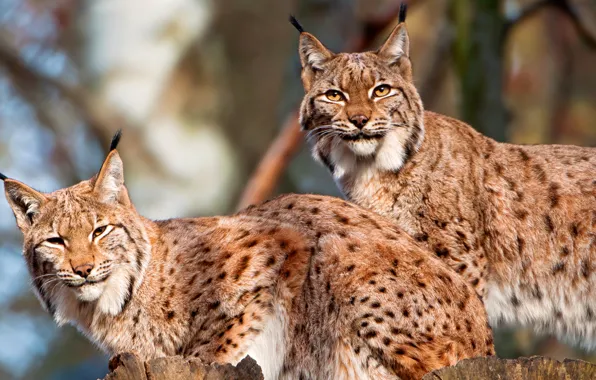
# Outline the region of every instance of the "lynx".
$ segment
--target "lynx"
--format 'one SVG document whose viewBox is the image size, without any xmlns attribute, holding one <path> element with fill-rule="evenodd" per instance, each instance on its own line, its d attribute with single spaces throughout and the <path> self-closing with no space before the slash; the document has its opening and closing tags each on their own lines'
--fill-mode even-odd
<svg viewBox="0 0 596 380">
<path fill-rule="evenodd" d="M 267 378 L 342 379 L 421 378 L 424 373 L 468 357 L 494 355 L 491 333 L 482 304 L 472 289 L 443 263 L 383 217 L 336 198 L 306 195 L 286 195 L 230 216 L 151 221 L 137 214 L 124 185 L 123 164 L 116 150 L 117 138 L 97 177 L 51 193 L 42 193 L 3 175 L 6 196 L 24 236 L 23 254 L 31 276 L 34 293 L 59 325 L 71 323 L 108 354 L 131 350 L 146 359 L 170 355 L 196 356 L 207 363 L 236 363 L 248 354 L 258 362 Z"/>
<path fill-rule="evenodd" d="M 299 52 L 303 68 L 302 77 L 305 93 L 301 108 L 301 124 L 311 140 L 313 157 L 326 166 L 347 198 L 359 205 L 393 219 L 398 226 L 425 246 L 475 288 L 484 302 L 492 326 L 502 323 L 534 327 L 537 331 L 554 334 L 587 347 L 596 347 L 596 181 L 596 149 L 556 145 L 527 146 L 498 143 L 460 121 L 425 110 L 413 83 L 404 8 L 398 24 L 382 47 L 375 52 L 333 54 L 312 35 L 301 30 Z"/>
</svg>

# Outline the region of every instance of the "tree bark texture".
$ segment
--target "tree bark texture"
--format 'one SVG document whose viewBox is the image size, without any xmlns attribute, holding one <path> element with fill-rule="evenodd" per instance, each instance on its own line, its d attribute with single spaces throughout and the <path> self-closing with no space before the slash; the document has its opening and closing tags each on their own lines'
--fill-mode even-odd
<svg viewBox="0 0 596 380">
<path fill-rule="evenodd" d="M 476 358 L 463 360 L 454 366 L 439 369 L 425 375 L 423 380 L 533 380 L 563 379 L 570 380 L 587 380 L 596 378 L 596 365 L 580 360 L 567 360 L 560 362 L 550 358 L 535 356 L 530 358 L 508 359 L 502 359 L 495 357 Z M 245 358 L 235 367 L 231 365 L 206 365 L 197 359 L 187 359 L 180 357 L 171 357 L 156 359 L 143 363 L 136 355 L 129 353 L 123 353 L 113 357 L 110 361 L 110 372 L 104 380 L 234 380 L 263 379 L 262 373 L 256 362 L 250 357 Z"/>
</svg>

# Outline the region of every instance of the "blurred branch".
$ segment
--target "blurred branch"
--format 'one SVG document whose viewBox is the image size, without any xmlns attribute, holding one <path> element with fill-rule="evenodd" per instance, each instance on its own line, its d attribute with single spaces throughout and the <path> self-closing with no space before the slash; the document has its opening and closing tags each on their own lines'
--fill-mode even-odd
<svg viewBox="0 0 596 380">
<path fill-rule="evenodd" d="M 272 193 L 294 154 L 298 151 L 303 142 L 302 134 L 298 120 L 298 111 L 294 111 L 288 118 L 286 124 L 270 146 L 258 165 L 240 199 L 237 209 L 241 209 L 249 205 L 259 203 L 267 199 Z M 353 51 L 361 51 L 367 48 L 398 16 L 399 6 L 382 17 L 364 25 L 362 34 L 358 36 L 347 44 L 346 50 Z"/>
<path fill-rule="evenodd" d="M 65 133 L 62 125 L 66 124 L 59 119 L 63 119 L 60 114 L 61 110 L 48 103 L 47 99 L 44 99 L 39 84 L 31 80 L 31 77 L 23 75 L 17 70 L 11 70 L 12 67 L 7 67 L 7 71 L 10 75 L 14 87 L 24 100 L 28 102 L 32 108 L 39 122 L 53 131 L 55 135 L 59 136 Z M 60 174 L 64 177 L 66 183 L 71 183 L 78 182 L 83 179 L 78 177 L 75 164 L 64 139 L 57 138 L 55 142 L 54 159 L 58 159 L 58 163 L 67 165 L 67 170 L 60 170 Z"/>
<path fill-rule="evenodd" d="M 545 7 L 553 7 L 559 10 L 569 17 L 583 41 L 589 46 L 596 49 L 596 30 L 592 27 L 588 26 L 594 23 L 594 20 L 590 20 L 586 14 L 586 12 L 579 12 L 577 8 L 578 4 L 572 4 L 575 2 L 571 0 L 538 0 L 520 11 L 515 17 L 506 21 L 503 36 L 504 41 L 514 27 L 526 19 L 529 18 Z"/>
<path fill-rule="evenodd" d="M 67 83 L 61 79 L 47 75 L 32 67 L 20 57 L 17 50 L 10 41 L 8 35 L 5 31 L 0 31 L 0 63 L 14 76 L 24 80 L 37 82 L 38 86 L 48 86 L 56 89 L 76 107 L 80 115 L 94 133 L 102 141 L 102 146 L 107 147 L 112 136 L 118 129 L 124 129 L 126 133 L 132 135 L 131 140 L 141 140 L 139 129 L 132 125 L 121 115 L 101 104 L 100 100 L 96 98 L 79 86 Z M 150 152 L 145 149 L 143 144 L 132 144 L 128 146 L 133 151 L 129 153 L 142 156 L 144 161 L 150 165 L 158 172 L 165 172 L 160 163 Z M 59 130 L 58 126 L 49 122 L 45 116 L 39 120 L 52 130 Z M 39 101 L 33 101 L 32 106 L 37 108 L 38 116 L 43 116 Z"/>
</svg>

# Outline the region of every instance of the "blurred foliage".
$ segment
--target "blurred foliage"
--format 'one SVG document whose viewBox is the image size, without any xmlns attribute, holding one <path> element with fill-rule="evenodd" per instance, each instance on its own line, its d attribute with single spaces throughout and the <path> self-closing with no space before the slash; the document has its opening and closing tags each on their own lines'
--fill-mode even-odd
<svg viewBox="0 0 596 380">
<path fill-rule="evenodd" d="M 67 186 L 96 173 L 111 135 L 119 128 L 125 128 L 121 151 L 125 160 L 127 184 L 140 212 L 153 219 L 229 212 L 255 166 L 289 113 L 295 109 L 301 98 L 296 32 L 287 24 L 287 14 L 292 12 L 333 51 L 344 50 L 347 42 L 370 32 L 364 25 L 379 27 L 384 37 L 393 25 L 385 19 L 400 4 L 393 0 L 220 0 L 173 0 L 81 1 L 0 0 L 0 167 L 4 173 L 45 191 Z M 415 78 L 427 109 L 464 119 L 494 138 L 521 143 L 564 143 L 596 146 L 596 50 L 589 37 L 596 35 L 596 5 L 588 1 L 485 0 L 411 0 L 408 21 Z M 93 379 L 107 372 L 107 359 L 72 327 L 58 329 L 28 290 L 28 274 L 19 253 L 21 240 L 6 202 L 0 202 L 0 346 L 0 378 Z M 546 337 L 537 337 L 527 330 L 502 330 L 497 331 L 497 346 L 500 357 L 539 354 L 560 358 L 571 357 L 596 361 L 596 357 Z M 305 146 L 283 176 L 278 192 L 312 192 L 340 195 L 329 175 L 311 159 Z"/>
</svg>

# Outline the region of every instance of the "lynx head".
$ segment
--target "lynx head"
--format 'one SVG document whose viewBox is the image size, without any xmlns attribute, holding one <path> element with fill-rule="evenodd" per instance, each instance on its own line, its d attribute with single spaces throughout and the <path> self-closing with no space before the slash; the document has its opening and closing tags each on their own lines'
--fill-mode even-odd
<svg viewBox="0 0 596 380">
<path fill-rule="evenodd" d="M 20 182 L 3 176 L 6 197 L 15 216 L 17 224 L 24 236 L 23 254 L 28 267 L 36 294 L 44 306 L 54 317 L 59 325 L 71 319 L 75 313 L 81 310 L 81 304 L 90 305 L 96 311 L 115 315 L 121 311 L 140 282 L 150 256 L 150 246 L 142 220 L 131 203 L 124 183 L 122 162 L 116 150 L 112 149 L 105 160 L 98 174 L 94 177 L 70 187 L 49 193 L 42 193 Z M 113 141 L 112 147 L 115 148 L 119 138 L 119 133 Z"/>
<path fill-rule="evenodd" d="M 300 120 L 303 129 L 307 131 L 309 139 L 313 141 L 313 155 L 330 169 L 336 179 L 350 174 L 360 165 L 368 165 L 379 170 L 397 171 L 420 146 L 423 136 L 423 107 L 419 96 L 413 84 L 411 65 L 409 58 L 409 39 L 405 23 L 405 6 L 402 5 L 399 23 L 381 48 L 374 52 L 334 54 L 312 35 L 303 31 L 294 19 L 293 24 L 301 31 L 299 49 L 302 68 L 302 78 L 305 94 L 301 107 Z"/>
</svg>

